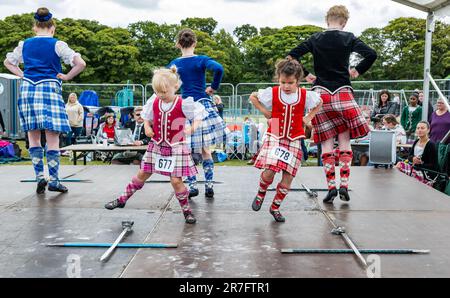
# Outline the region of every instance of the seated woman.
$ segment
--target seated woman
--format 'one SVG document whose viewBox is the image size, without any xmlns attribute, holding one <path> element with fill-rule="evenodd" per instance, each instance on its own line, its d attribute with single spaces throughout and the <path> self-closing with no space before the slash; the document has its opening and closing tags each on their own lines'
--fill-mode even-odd
<svg viewBox="0 0 450 298">
<path fill-rule="evenodd" d="M 393 114 L 397 116 L 398 116 L 400 111 L 399 112 L 400 107 L 398 103 L 391 101 L 391 95 L 389 91 L 387 90 L 381 90 L 378 96 L 378 103 L 371 115 L 371 120 L 375 122 L 375 124 L 381 121 L 382 117 L 387 114 Z"/>
<path fill-rule="evenodd" d="M 115 130 L 115 128 L 119 126 L 116 122 L 115 115 L 112 113 L 105 113 L 103 117 L 105 120 L 104 122 L 100 124 L 97 134 L 97 138 L 99 141 L 108 140 L 108 142 L 114 142 Z"/>
<path fill-rule="evenodd" d="M 396 167 L 401 171 L 415 178 L 421 182 L 426 184 L 432 186 L 430 182 L 423 176 L 421 169 L 428 170 L 426 169 L 436 171 L 437 169 L 436 149 L 435 145 L 429 138 L 430 126 L 427 121 L 421 121 L 417 124 L 415 133 L 418 138 L 414 143 L 409 153 L 407 160 L 397 163 Z"/>
</svg>

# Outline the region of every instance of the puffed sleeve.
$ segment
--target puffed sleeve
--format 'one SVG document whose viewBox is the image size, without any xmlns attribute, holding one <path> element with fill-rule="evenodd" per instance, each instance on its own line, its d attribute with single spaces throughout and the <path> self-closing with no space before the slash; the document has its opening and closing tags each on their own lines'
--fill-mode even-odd
<svg viewBox="0 0 450 298">
<path fill-rule="evenodd" d="M 305 106 L 307 109 L 311 109 L 315 108 L 318 104 L 320 104 L 321 99 L 319 94 L 317 92 L 313 91 L 307 91 L 306 94 L 306 101 Z"/>
<path fill-rule="evenodd" d="M 64 63 L 73 67 L 74 66 L 74 62 L 73 62 L 75 57 L 81 57 L 81 55 L 70 48 L 65 42 L 61 41 L 57 41 L 55 46 L 55 50 L 58 56 L 62 59 Z"/>
<path fill-rule="evenodd" d="M 258 98 L 261 103 L 267 108 L 270 109 L 272 106 L 272 101 L 273 97 L 272 92 L 272 87 L 269 87 L 265 89 L 259 89 L 258 92 Z"/>
<path fill-rule="evenodd" d="M 24 42 L 22 41 L 20 41 L 17 47 L 11 52 L 7 53 L 6 57 L 9 62 L 14 65 L 17 66 L 21 63 L 23 63 L 23 59 L 22 52 Z"/>
<path fill-rule="evenodd" d="M 152 121 L 153 119 L 153 105 L 154 101 L 156 98 L 157 97 L 156 94 L 153 94 L 147 101 L 143 108 L 141 115 L 141 117 L 145 120 Z"/>
<path fill-rule="evenodd" d="M 197 102 L 196 103 L 192 97 L 188 97 L 182 101 L 182 110 L 187 119 L 192 120 L 201 120 L 205 119 L 208 115 L 208 113 L 205 108 L 201 103 Z"/>
</svg>

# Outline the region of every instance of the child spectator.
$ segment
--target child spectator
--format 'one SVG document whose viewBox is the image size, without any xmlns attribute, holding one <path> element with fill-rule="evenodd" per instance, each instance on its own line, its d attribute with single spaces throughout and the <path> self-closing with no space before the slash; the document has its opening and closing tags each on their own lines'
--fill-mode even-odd
<svg viewBox="0 0 450 298">
<path fill-rule="evenodd" d="M 416 138 L 414 134 L 416 129 L 417 124 L 421 121 L 422 115 L 422 107 L 418 104 L 419 100 L 419 95 L 416 91 L 409 97 L 409 105 L 405 107 L 402 112 L 401 119 L 401 125 L 405 130 L 407 137 L 408 142 L 412 141 Z"/>
</svg>

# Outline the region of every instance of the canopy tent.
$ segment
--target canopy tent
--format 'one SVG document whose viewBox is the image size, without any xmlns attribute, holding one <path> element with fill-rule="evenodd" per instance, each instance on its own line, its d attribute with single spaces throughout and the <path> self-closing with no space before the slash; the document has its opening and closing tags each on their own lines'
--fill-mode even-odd
<svg viewBox="0 0 450 298">
<path fill-rule="evenodd" d="M 422 119 L 426 120 L 428 113 L 429 91 L 429 85 L 431 81 L 439 95 L 445 99 L 444 101 L 450 111 L 450 107 L 447 100 L 435 83 L 430 72 L 431 59 L 432 37 L 433 31 L 434 33 L 435 18 L 440 18 L 444 20 L 449 19 L 450 21 L 450 0 L 392 0 L 392 1 L 417 9 L 428 13 L 426 28 L 425 44 L 424 67 L 424 82 L 423 87 L 424 99 L 422 115 Z"/>
</svg>

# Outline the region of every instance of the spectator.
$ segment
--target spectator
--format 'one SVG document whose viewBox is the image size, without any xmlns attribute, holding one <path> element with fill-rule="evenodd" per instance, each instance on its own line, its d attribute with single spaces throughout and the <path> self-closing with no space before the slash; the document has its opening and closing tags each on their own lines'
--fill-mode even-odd
<svg viewBox="0 0 450 298">
<path fill-rule="evenodd" d="M 83 121 L 84 113 L 83 107 L 78 101 L 76 93 L 70 93 L 67 103 L 65 107 L 68 117 L 71 130 L 67 135 L 66 144 L 70 145 L 75 143 L 75 139 L 81 134 L 83 125 Z"/>
<path fill-rule="evenodd" d="M 414 133 L 417 125 L 422 117 L 422 107 L 418 103 L 419 99 L 419 95 L 416 91 L 409 97 L 409 105 L 405 107 L 402 112 L 401 119 L 401 124 L 405 130 L 407 137 L 407 141 L 412 141 L 415 137 Z"/>
<path fill-rule="evenodd" d="M 400 100 L 401 102 L 400 95 L 398 93 L 394 93 L 394 95 L 392 101 L 393 102 L 399 105 L 400 108 Z"/>
<path fill-rule="evenodd" d="M 224 104 L 223 103 L 220 96 L 218 95 L 214 95 L 213 97 L 215 105 L 215 106 L 217 109 L 219 116 L 223 119 Z"/>
<path fill-rule="evenodd" d="M 394 131 L 396 136 L 396 143 L 399 144 L 405 144 L 407 140 L 406 133 L 403 127 L 399 124 L 397 118 L 394 116 L 396 115 L 388 114 L 384 116 L 382 120 L 383 124 L 383 128 L 381 129 L 387 130 Z"/>
<path fill-rule="evenodd" d="M 375 122 L 380 122 L 384 115 L 389 114 L 393 114 L 397 116 L 399 115 L 399 111 L 400 107 L 399 104 L 398 104 L 393 101 L 391 101 L 391 95 L 389 91 L 387 90 L 382 90 L 379 94 L 378 98 L 378 103 L 371 115 L 371 120 Z"/>
<path fill-rule="evenodd" d="M 118 125 L 116 121 L 114 113 L 105 113 L 102 117 L 106 120 L 101 124 L 100 125 L 97 134 L 97 138 L 98 140 L 102 140 L 106 139 L 110 142 L 113 142 L 114 140 L 115 133 L 115 129 Z"/>
<path fill-rule="evenodd" d="M 415 134 L 418 138 L 413 144 L 412 148 L 410 149 L 408 157 L 406 161 L 397 163 L 396 167 L 401 171 L 405 173 L 414 177 L 423 183 L 427 183 L 424 178 L 422 173 L 419 169 L 426 169 L 436 171 L 437 167 L 437 162 L 436 149 L 435 145 L 429 138 L 430 126 L 427 121 L 420 121 L 417 125 Z"/>
<path fill-rule="evenodd" d="M 354 157 L 353 160 L 355 160 L 359 161 L 359 165 L 362 166 L 367 166 L 367 165 L 369 161 L 369 148 L 365 146 L 355 146 L 352 149 Z M 375 129 L 374 128 L 370 123 L 371 117 L 369 117 L 368 113 L 364 111 L 363 114 L 366 120 L 369 125 L 369 128 L 371 131 Z M 370 131 L 365 137 L 359 138 L 355 140 L 356 143 L 361 142 L 369 141 L 370 139 Z"/>
<path fill-rule="evenodd" d="M 3 117 L 1 111 L 0 112 L 0 124 L 1 128 L 0 132 L 0 136 L 3 135 L 4 132 L 6 131 L 4 122 Z"/>
<path fill-rule="evenodd" d="M 137 106 L 132 113 L 132 119 L 125 123 L 124 128 L 128 128 L 133 132 L 134 144 L 136 146 L 148 145 L 151 139 L 145 135 L 144 124 L 144 120 L 141 115 L 143 109 L 141 106 Z M 128 164 L 132 163 L 138 165 L 139 165 L 142 159 L 143 155 L 142 153 L 135 151 L 128 151 L 115 154 L 112 159 L 111 164 Z"/>
<path fill-rule="evenodd" d="M 437 107 L 436 111 L 432 113 L 430 127 L 431 125 L 430 139 L 435 143 L 440 142 L 448 132 L 450 129 L 450 113 L 447 108 L 444 102 L 445 99 L 441 98 L 437 102 Z M 450 138 L 444 143 L 449 144 L 450 142 Z"/>
<path fill-rule="evenodd" d="M 428 113 L 427 118 L 429 123 L 431 120 L 431 116 L 433 112 L 434 111 L 433 106 L 431 102 L 431 98 L 429 98 L 428 105 Z M 422 90 L 417 89 L 414 91 L 418 93 L 418 98 L 419 100 L 418 104 L 422 107 L 423 106 L 424 94 Z"/>
</svg>

